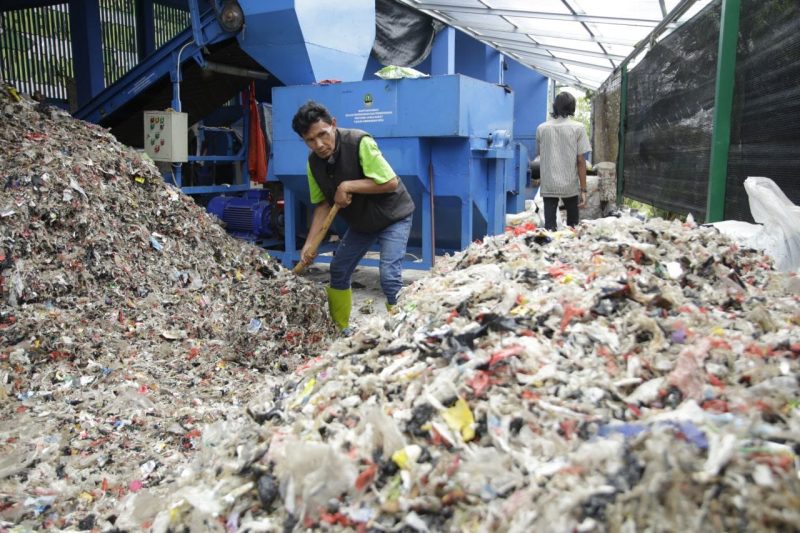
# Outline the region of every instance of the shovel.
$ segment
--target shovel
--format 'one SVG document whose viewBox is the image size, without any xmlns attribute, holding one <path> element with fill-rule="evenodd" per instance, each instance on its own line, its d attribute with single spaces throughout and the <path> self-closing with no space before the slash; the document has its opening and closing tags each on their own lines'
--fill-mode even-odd
<svg viewBox="0 0 800 533">
<path fill-rule="evenodd" d="M 323 222 L 322 226 L 317 234 L 312 237 L 309 250 L 312 252 L 316 252 L 320 244 L 326 235 L 335 217 L 339 210 L 339 205 L 334 204 Z M 303 271 L 307 265 L 301 261 L 296 264 L 292 270 L 293 274 L 298 274 Z"/>
</svg>

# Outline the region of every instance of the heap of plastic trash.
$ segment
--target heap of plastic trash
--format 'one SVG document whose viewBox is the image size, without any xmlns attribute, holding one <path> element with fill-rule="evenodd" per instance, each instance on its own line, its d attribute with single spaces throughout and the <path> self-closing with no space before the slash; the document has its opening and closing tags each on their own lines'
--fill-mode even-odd
<svg viewBox="0 0 800 533">
<path fill-rule="evenodd" d="M 385 531 L 484 531 L 793 530 L 800 527 L 798 460 L 800 433 L 798 358 L 800 354 L 800 278 L 776 272 L 764 253 L 739 248 L 715 229 L 687 223 L 624 216 L 583 222 L 575 231 L 545 232 L 523 223 L 440 262 L 434 273 L 401 293 L 401 312 L 387 321 L 376 320 L 288 377 L 269 377 L 249 405 L 205 428 L 202 449 L 171 483 L 127 500 L 125 524 L 147 523 L 155 530 L 291 531 L 307 528 Z"/>
<path fill-rule="evenodd" d="M 34 523 L 39 527 L 94 527 L 94 517 L 137 488 L 144 478 L 153 479 L 164 462 L 185 460 L 195 449 L 202 423 L 215 419 L 240 400 L 240 391 L 266 373 L 285 373 L 323 349 L 334 329 L 328 317 L 324 289 L 290 273 L 256 246 L 229 237 L 217 220 L 174 187 L 165 185 L 155 165 L 99 127 L 75 119 L 61 110 L 3 90 L 0 100 L 0 332 L 0 524 Z"/>
<path fill-rule="evenodd" d="M 322 288 L 291 276 L 253 247 L 232 239 L 186 197 L 162 183 L 153 166 L 103 131 L 47 106 L 2 100 L 0 221 L 3 254 L 0 264 L 0 527 L 10 530 L 297 531 L 305 529 L 371 531 L 481 531 L 800 530 L 800 382 L 800 278 L 778 271 L 765 253 L 739 247 L 712 227 L 624 215 L 582 222 L 576 229 L 548 233 L 525 221 L 440 261 L 432 273 L 402 292 L 397 314 L 366 320 L 354 336 L 330 343 Z"/>
</svg>

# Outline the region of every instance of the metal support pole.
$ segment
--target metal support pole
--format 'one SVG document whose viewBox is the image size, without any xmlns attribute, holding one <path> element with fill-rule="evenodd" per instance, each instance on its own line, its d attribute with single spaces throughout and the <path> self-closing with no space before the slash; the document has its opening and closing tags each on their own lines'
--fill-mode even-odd
<svg viewBox="0 0 800 533">
<path fill-rule="evenodd" d="M 455 74 L 455 30 L 451 27 L 445 27 L 435 36 L 431 52 L 431 75 L 450 75 Z"/>
<path fill-rule="evenodd" d="M 627 64 L 624 64 L 621 69 L 620 92 L 620 107 L 619 130 L 618 155 L 617 162 L 617 172 L 616 176 L 617 182 L 617 197 L 616 202 L 618 206 L 622 206 L 624 187 L 624 155 L 625 149 L 626 117 L 627 104 L 628 74 Z"/>
<path fill-rule="evenodd" d="M 98 1 L 84 0 L 69 0 L 69 16 L 72 39 L 72 52 L 77 90 L 78 105 L 81 106 L 93 98 L 105 88 L 104 75 L 104 65 L 102 49 L 102 36 L 100 7 Z"/>
<path fill-rule="evenodd" d="M 723 0 L 721 13 L 714 110 L 710 167 L 707 199 L 706 222 L 716 222 L 724 219 L 728 159 L 730 143 L 731 117 L 733 95 L 735 76 L 736 54 L 739 30 L 740 0 Z"/>
<path fill-rule="evenodd" d="M 136 29 L 137 52 L 139 61 L 152 54 L 155 50 L 154 4 L 154 0 L 135 0 L 134 5 L 137 20 Z"/>
<path fill-rule="evenodd" d="M 288 187 L 284 187 L 284 237 L 284 252 L 282 255 L 282 263 L 285 268 L 289 268 L 293 267 L 297 250 L 296 245 L 296 231 L 297 227 L 296 218 L 298 214 L 300 203 L 296 200 L 294 192 Z"/>
</svg>

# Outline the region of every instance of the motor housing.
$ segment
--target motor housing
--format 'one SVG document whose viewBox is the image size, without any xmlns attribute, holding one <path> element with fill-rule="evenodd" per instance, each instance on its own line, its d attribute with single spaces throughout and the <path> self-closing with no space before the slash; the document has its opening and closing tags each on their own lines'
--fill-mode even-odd
<svg viewBox="0 0 800 533">
<path fill-rule="evenodd" d="M 207 211 L 224 222 L 226 230 L 233 236 L 247 240 L 256 241 L 272 237 L 275 233 L 272 223 L 272 204 L 269 191 L 261 189 L 252 189 L 239 196 L 229 196 L 223 195 L 212 198 L 208 203 Z"/>
</svg>

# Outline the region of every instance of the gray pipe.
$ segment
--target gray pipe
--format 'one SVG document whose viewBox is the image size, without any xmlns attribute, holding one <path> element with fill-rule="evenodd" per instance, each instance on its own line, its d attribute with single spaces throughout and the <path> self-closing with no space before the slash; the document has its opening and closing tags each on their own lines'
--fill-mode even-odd
<svg viewBox="0 0 800 533">
<path fill-rule="evenodd" d="M 206 61 L 204 68 L 211 71 L 235 76 L 239 76 L 248 78 L 265 80 L 270 78 L 270 74 L 266 72 L 243 68 L 239 67 L 235 67 L 218 63 Z"/>
</svg>

